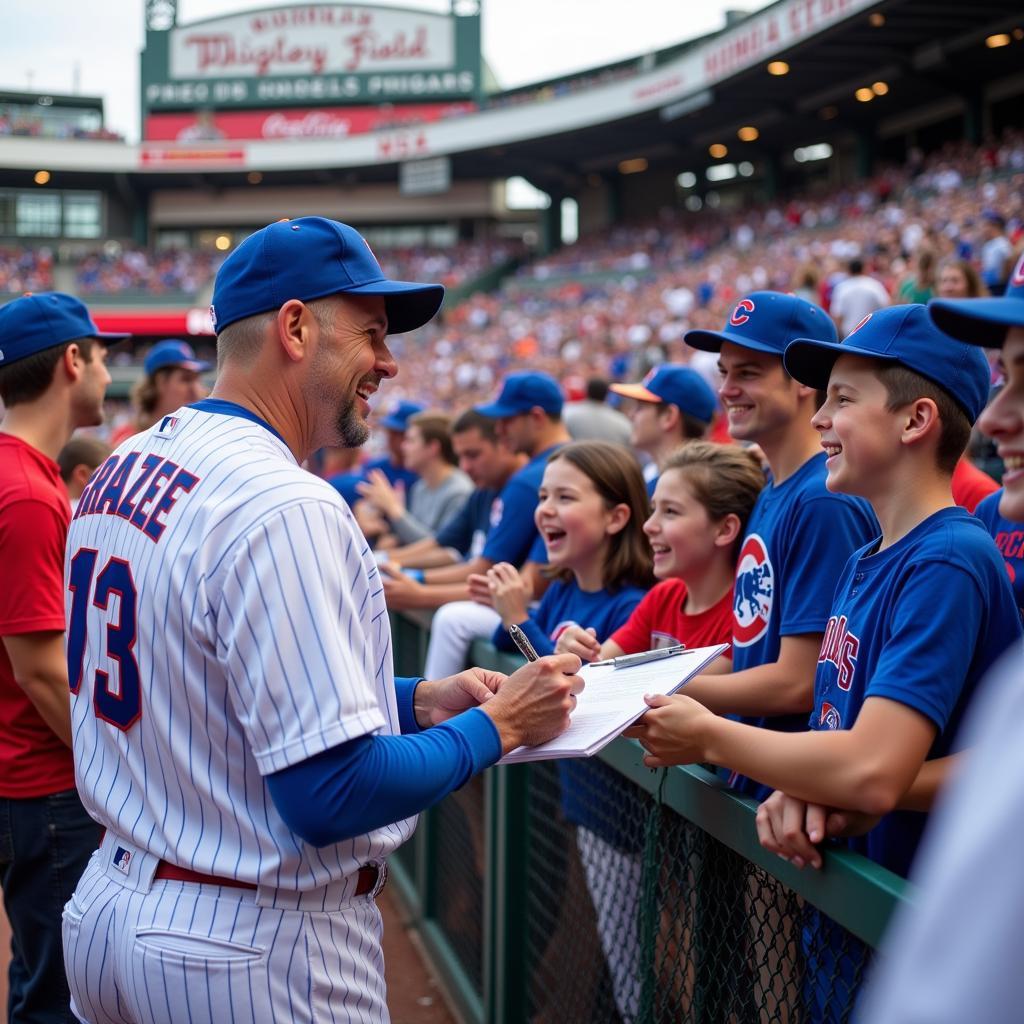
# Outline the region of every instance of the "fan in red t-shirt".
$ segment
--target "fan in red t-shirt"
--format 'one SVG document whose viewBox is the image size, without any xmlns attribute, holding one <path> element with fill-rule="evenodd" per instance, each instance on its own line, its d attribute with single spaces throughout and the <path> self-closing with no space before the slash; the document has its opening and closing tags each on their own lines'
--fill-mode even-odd
<svg viewBox="0 0 1024 1024">
<path fill-rule="evenodd" d="M 653 512 L 643 527 L 653 550 L 654 571 L 660 582 L 646 595 L 623 626 L 600 645 L 593 631 L 572 626 L 561 635 L 556 650 L 574 652 L 587 661 L 682 643 L 691 648 L 731 642 L 733 623 L 733 585 L 736 559 L 750 513 L 764 482 L 764 474 L 755 457 L 741 448 L 691 440 L 665 462 L 653 496 Z M 728 672 L 729 652 L 710 667 L 710 672 Z"/>
</svg>

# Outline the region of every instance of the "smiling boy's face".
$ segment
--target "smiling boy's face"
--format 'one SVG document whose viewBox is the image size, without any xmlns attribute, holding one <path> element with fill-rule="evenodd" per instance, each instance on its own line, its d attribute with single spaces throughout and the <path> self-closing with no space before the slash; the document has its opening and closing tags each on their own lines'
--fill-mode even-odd
<svg viewBox="0 0 1024 1024">
<path fill-rule="evenodd" d="M 996 442 L 998 453 L 1004 462 L 1006 470 L 1003 479 L 1004 492 L 999 505 L 1000 514 L 1005 518 L 1018 522 L 1024 522 L 1024 328 L 1011 328 L 1001 351 L 1001 360 L 1006 383 L 998 395 L 985 410 L 978 421 L 979 428 Z"/>
<path fill-rule="evenodd" d="M 892 471 L 897 464 L 901 446 L 900 438 L 906 417 L 905 410 L 890 410 L 888 393 L 877 372 L 878 363 L 872 359 L 851 355 L 842 355 L 837 360 L 830 375 L 827 398 L 812 420 L 821 437 L 822 445 L 827 455 L 827 486 L 830 491 L 858 495 L 868 498 L 877 493 L 884 493 L 890 489 Z"/>
</svg>

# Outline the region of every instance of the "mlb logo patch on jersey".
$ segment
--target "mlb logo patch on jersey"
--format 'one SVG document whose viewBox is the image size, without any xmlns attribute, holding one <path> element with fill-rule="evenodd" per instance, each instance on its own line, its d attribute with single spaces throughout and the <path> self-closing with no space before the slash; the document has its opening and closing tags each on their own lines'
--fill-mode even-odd
<svg viewBox="0 0 1024 1024">
<path fill-rule="evenodd" d="M 841 714 L 835 706 L 827 702 L 823 702 L 819 717 L 819 724 L 823 729 L 838 730 L 842 728 Z"/>
<path fill-rule="evenodd" d="M 129 872 L 132 856 L 131 852 L 120 846 L 117 846 L 111 862 L 114 868 L 127 875 Z"/>
<path fill-rule="evenodd" d="M 168 415 L 163 417 L 158 428 L 155 433 L 158 437 L 171 437 L 177 428 L 179 423 L 179 417 L 172 415 Z"/>
<path fill-rule="evenodd" d="M 774 590 L 774 571 L 763 539 L 758 534 L 751 534 L 744 542 L 738 561 L 734 592 L 734 644 L 741 647 L 749 646 L 759 640 L 767 631 L 770 621 Z"/>
</svg>

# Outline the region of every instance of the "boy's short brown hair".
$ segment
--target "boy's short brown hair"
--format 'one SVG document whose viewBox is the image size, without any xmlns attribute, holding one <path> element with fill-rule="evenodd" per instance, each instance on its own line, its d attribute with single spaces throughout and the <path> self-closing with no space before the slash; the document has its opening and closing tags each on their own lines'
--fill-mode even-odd
<svg viewBox="0 0 1024 1024">
<path fill-rule="evenodd" d="M 451 437 L 452 418 L 442 413 L 429 411 L 414 415 L 408 420 L 408 427 L 417 426 L 425 443 L 436 441 L 439 445 L 439 452 L 444 461 L 453 466 L 457 465 L 458 460 L 454 452 Z"/>
<path fill-rule="evenodd" d="M 936 454 L 937 467 L 941 471 L 951 475 L 967 447 L 971 434 L 972 424 L 965 410 L 943 387 L 901 364 L 878 362 L 876 372 L 887 393 L 887 410 L 893 412 L 921 398 L 927 398 L 934 402 L 939 413 L 940 431 Z"/>
<path fill-rule="evenodd" d="M 6 407 L 32 402 L 41 397 L 53 382 L 55 370 L 70 345 L 77 345 L 85 362 L 91 361 L 93 346 L 97 340 L 88 336 L 78 339 L 74 339 L 34 353 L 0 369 L 0 399 Z"/>
</svg>

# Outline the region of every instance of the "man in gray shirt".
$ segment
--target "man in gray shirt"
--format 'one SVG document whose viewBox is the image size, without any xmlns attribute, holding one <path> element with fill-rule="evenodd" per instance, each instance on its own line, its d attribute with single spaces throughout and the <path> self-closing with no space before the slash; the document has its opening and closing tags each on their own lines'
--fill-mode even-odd
<svg viewBox="0 0 1024 1024">
<path fill-rule="evenodd" d="M 409 421 L 402 443 L 403 465 L 420 476 L 407 495 L 392 486 L 380 470 L 371 470 L 365 483 L 357 485 L 358 493 L 377 509 L 400 544 L 407 544 L 432 536 L 456 515 L 473 490 L 473 484 L 469 477 L 458 469 L 450 435 L 451 419 L 440 413 L 424 412 L 413 416 Z"/>
<path fill-rule="evenodd" d="M 569 433 L 573 440 L 603 440 L 628 446 L 630 442 L 631 426 L 628 418 L 621 412 L 605 404 L 610 385 L 604 378 L 595 377 L 587 380 L 586 397 L 583 401 L 568 403 L 563 410 L 563 420 Z"/>
</svg>

